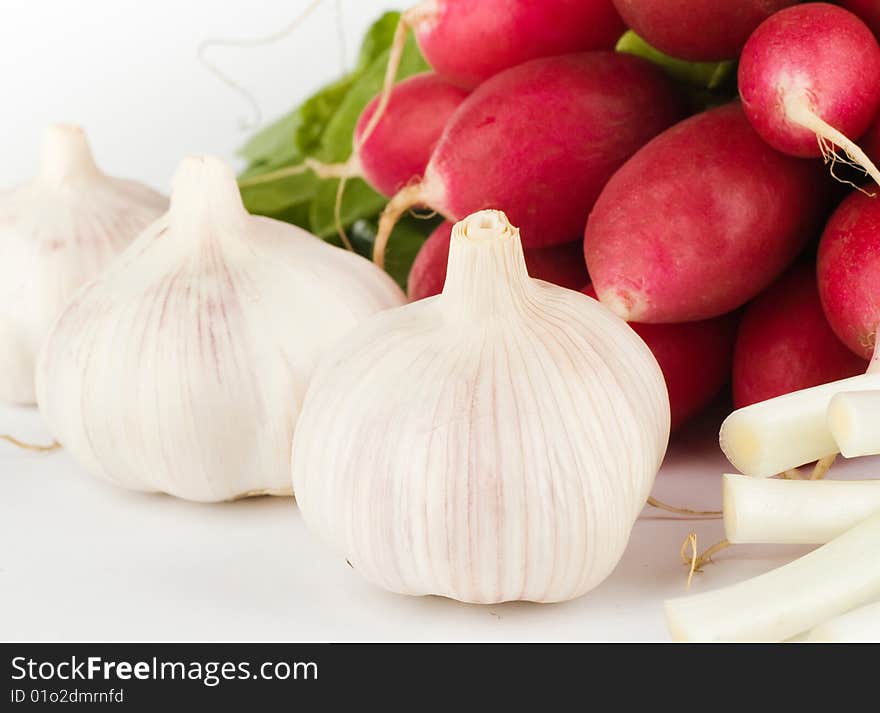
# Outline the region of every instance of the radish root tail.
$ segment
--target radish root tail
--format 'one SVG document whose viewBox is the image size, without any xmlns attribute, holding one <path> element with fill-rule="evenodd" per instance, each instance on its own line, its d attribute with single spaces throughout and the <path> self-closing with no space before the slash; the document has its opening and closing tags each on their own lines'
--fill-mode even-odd
<svg viewBox="0 0 880 713">
<path fill-rule="evenodd" d="M 46 453 L 50 453 L 62 448 L 62 445 L 56 441 L 48 445 L 31 444 L 22 441 L 10 435 L 0 434 L 0 440 L 4 441 L 20 449 L 33 452 Z"/>
<path fill-rule="evenodd" d="M 874 180 L 876 184 L 880 187 L 880 171 L 863 150 L 854 142 L 814 113 L 810 107 L 806 98 L 802 96 L 785 100 L 785 111 L 788 118 L 793 122 L 813 131 L 816 135 L 827 163 L 833 154 L 832 167 L 834 161 L 839 161 L 853 165 L 863 171 Z M 843 152 L 845 158 L 835 151 L 834 147 Z M 869 197 L 875 195 L 868 193 Z"/>
<path fill-rule="evenodd" d="M 423 197 L 421 184 L 417 183 L 404 188 L 391 198 L 381 215 L 373 250 L 373 262 L 379 267 L 384 269 L 387 246 L 392 230 L 403 214 L 407 212 L 410 208 L 420 203 Z"/>
<path fill-rule="evenodd" d="M 652 496 L 647 499 L 647 504 L 655 508 L 677 514 L 692 516 L 703 516 L 720 517 L 723 511 L 711 510 L 696 510 L 672 506 L 657 499 Z"/>
</svg>

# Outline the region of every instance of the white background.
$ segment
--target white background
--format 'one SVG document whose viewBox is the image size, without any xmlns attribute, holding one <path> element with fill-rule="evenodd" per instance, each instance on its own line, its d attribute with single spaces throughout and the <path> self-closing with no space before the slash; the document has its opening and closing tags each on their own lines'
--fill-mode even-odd
<svg viewBox="0 0 880 713">
<path fill-rule="evenodd" d="M 685 573 L 677 557 L 681 541 L 693 529 L 705 546 L 723 536 L 720 521 L 686 522 L 649 510 L 639 522 L 621 566 L 601 588 L 576 601 L 559 605 L 510 604 L 493 607 L 470 606 L 435 598 L 404 598 L 375 589 L 308 535 L 292 501 L 264 498 L 212 507 L 118 490 L 90 478 L 63 452 L 48 456 L 28 455 L 0 442 L 0 639 L 169 640 L 665 640 L 662 599 L 683 594 Z M 87 128 L 99 163 L 108 171 L 165 188 L 178 160 L 189 152 L 209 152 L 230 158 L 246 136 L 238 126 L 250 108 L 197 62 L 196 47 L 208 37 L 250 37 L 273 32 L 287 24 L 307 3 L 303 0 L 54 0 L 4 0 L 0 31 L 0 80 L 3 84 L 0 118 L 0 185 L 18 184 L 34 170 L 42 128 L 50 121 L 79 122 Z M 254 93 L 266 118 L 274 118 L 341 70 L 334 0 L 326 0 L 302 29 L 275 45 L 246 50 L 216 49 L 210 57 Z M 723 460 L 716 445 L 717 413 L 679 438 L 654 490 L 660 498 L 694 507 L 718 507 Z M 693 585 L 696 592 L 765 571 L 803 552 L 803 548 L 741 547 L 723 554 Z M 349 63 L 365 27 L 388 4 L 363 0 L 342 0 L 342 20 Z M 0 408 L 0 432 L 40 441 L 50 439 L 35 410 Z M 868 468 L 850 463 L 850 473 Z"/>
<path fill-rule="evenodd" d="M 0 158 L 0 187 L 19 183 L 34 172 L 43 128 L 52 121 L 74 122 L 85 126 L 98 161 L 107 172 L 147 182 L 165 191 L 177 162 L 188 153 L 209 153 L 230 158 L 249 133 L 241 130 L 241 121 L 252 118 L 249 104 L 215 77 L 198 61 L 197 50 L 201 42 L 213 38 L 256 38 L 279 31 L 312 3 L 308 0 L 3 0 L 0 21 Z M 363 30 L 385 10 L 403 5 L 378 0 L 324 0 L 299 29 L 274 44 L 252 48 L 209 48 L 208 58 L 254 95 L 266 120 L 272 120 L 342 72 L 338 25 L 341 21 L 347 64 L 353 64 Z"/>
<path fill-rule="evenodd" d="M 509 603 L 495 606 L 468 605 L 436 597 L 415 598 L 387 593 L 365 582 L 352 568 L 311 536 L 290 499 L 258 498 L 218 505 L 193 504 L 166 496 L 129 493 L 87 476 L 64 451 L 47 456 L 24 454 L 0 443 L 0 640 L 85 640 L 472 641 L 667 641 L 663 612 L 663 599 L 685 595 L 686 569 L 679 560 L 679 547 L 689 532 L 696 532 L 701 549 L 724 537 L 720 520 L 682 519 L 646 507 L 619 567 L 599 588 L 574 601 L 560 604 Z M 679 433 L 653 491 L 661 499 L 703 509 L 720 504 L 720 474 L 725 467 L 716 442 L 718 411 Z M 809 550 L 801 546 L 740 546 L 717 555 L 717 562 L 695 577 L 692 593 L 730 584 L 784 563 Z M 35 411 L 0 408 L 0 430 L 40 442 L 50 438 Z M 868 474 L 877 466 L 863 461 L 837 467 L 834 475 Z M 742 606 L 760 606 L 760 602 L 743 602 Z"/>
</svg>

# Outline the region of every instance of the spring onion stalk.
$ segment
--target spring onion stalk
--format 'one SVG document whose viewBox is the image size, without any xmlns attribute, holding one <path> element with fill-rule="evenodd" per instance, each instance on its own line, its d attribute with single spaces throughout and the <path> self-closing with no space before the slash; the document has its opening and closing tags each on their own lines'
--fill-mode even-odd
<svg viewBox="0 0 880 713">
<path fill-rule="evenodd" d="M 880 390 L 839 393 L 832 398 L 827 413 L 828 427 L 842 454 L 848 458 L 880 454 Z"/>
<path fill-rule="evenodd" d="M 782 641 L 853 609 L 880 598 L 880 514 L 875 514 L 820 548 L 784 566 L 737 584 L 701 594 L 669 600 L 665 604 L 667 625 L 674 640 L 694 642 L 747 641 Z"/>
<path fill-rule="evenodd" d="M 880 389 L 880 373 L 869 373 L 798 391 L 751 405 L 733 412 L 722 424 L 720 435 L 721 447 L 728 459 L 741 472 L 752 477 L 769 477 L 785 471 L 832 455 L 840 451 L 828 424 L 827 412 L 833 396 L 842 392 Z"/>
<path fill-rule="evenodd" d="M 831 541 L 874 513 L 880 513 L 880 480 L 851 481 L 758 479 L 740 475 L 724 474 L 723 479 L 723 508 L 726 537 L 731 543 L 823 544 Z"/>
<path fill-rule="evenodd" d="M 880 643 L 880 600 L 841 615 L 819 625 L 810 631 L 803 641 L 811 643 Z"/>
</svg>

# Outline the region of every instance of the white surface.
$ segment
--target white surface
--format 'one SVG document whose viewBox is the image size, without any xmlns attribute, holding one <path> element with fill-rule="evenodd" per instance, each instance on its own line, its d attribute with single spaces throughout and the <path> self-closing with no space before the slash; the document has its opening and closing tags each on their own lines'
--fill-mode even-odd
<svg viewBox="0 0 880 713">
<path fill-rule="evenodd" d="M 599 589 L 578 600 L 560 605 L 511 604 L 489 607 L 470 606 L 436 598 L 406 598 L 374 589 L 307 533 L 292 501 L 265 498 L 217 506 L 197 505 L 162 496 L 147 496 L 115 489 L 85 475 L 63 451 L 47 456 L 28 454 L 0 442 L 0 640 L 666 640 L 661 600 L 683 593 L 685 574 L 677 553 L 686 533 L 695 530 L 703 547 L 722 537 L 720 520 L 687 522 L 649 509 L 638 523 L 621 565 Z M 98 160 L 106 170 L 165 189 L 179 158 L 190 152 L 209 152 L 229 158 L 246 137 L 237 122 L 249 112 L 245 103 L 204 69 L 196 59 L 197 44 L 210 37 L 252 37 L 280 29 L 306 5 L 306 0 L 149 0 L 5 0 L 0 28 L 0 70 L 3 74 L 4 110 L 0 118 L 0 186 L 18 184 L 34 171 L 43 127 L 51 121 L 76 121 L 86 127 Z M 275 117 L 340 71 L 333 0 L 326 0 L 305 28 L 275 45 L 249 50 L 217 49 L 210 56 L 255 95 L 267 120 Z M 718 424 L 707 420 L 699 433 L 679 439 L 654 491 L 659 498 L 693 507 L 715 507 L 720 501 L 720 473 L 725 466 L 713 436 Z M 807 548 L 742 546 L 719 555 L 717 564 L 695 578 L 694 592 L 763 572 L 804 552 Z M 409 4 L 366 0 L 341 0 L 349 63 L 366 25 L 386 7 Z M 0 432 L 38 441 L 49 439 L 35 410 L 0 409 Z M 864 460 L 834 472 L 868 472 Z"/>
<path fill-rule="evenodd" d="M 48 456 L 24 453 L 0 442 L 0 639 L 9 640 L 220 640 L 373 641 L 668 640 L 661 607 L 664 598 L 683 594 L 687 570 L 679 563 L 679 546 L 689 532 L 697 532 L 701 549 L 723 537 L 721 520 L 683 520 L 648 508 L 639 521 L 620 566 L 602 586 L 576 601 L 554 605 L 515 603 L 496 606 L 466 605 L 435 597 L 409 598 L 375 589 L 307 532 L 292 500 L 263 498 L 221 505 L 198 505 L 163 496 L 137 494 L 114 488 L 84 474 L 63 451 Z M 714 439 L 718 414 L 685 431 L 677 440 L 654 490 L 660 499 L 697 508 L 715 508 L 720 501 L 720 474 L 725 465 Z M 691 592 L 699 592 L 764 572 L 809 550 L 808 546 L 739 546 L 717 556 L 717 562 L 695 577 Z M 0 409 L 0 431 L 44 443 L 49 438 L 36 411 Z M 861 460 L 834 467 L 834 477 L 869 473 L 877 462 Z"/>
<path fill-rule="evenodd" d="M 238 122 L 251 116 L 249 105 L 202 66 L 197 57 L 198 44 L 210 38 L 255 38 L 276 32 L 290 23 L 312 0 L 33 0 L 3 0 L 0 24 L 0 69 L 3 92 L 3 111 L 0 115 L 0 187 L 18 184 L 35 171 L 43 127 L 53 121 L 79 122 L 87 129 L 98 163 L 108 172 L 145 181 L 160 190 L 167 190 L 175 165 L 187 153 L 211 153 L 230 159 L 250 133 L 242 131 Z M 212 48 L 208 58 L 255 95 L 265 120 L 274 119 L 320 86 L 340 75 L 341 62 L 337 30 L 337 2 L 344 31 L 347 64 L 353 63 L 364 29 L 386 9 L 409 4 L 384 0 L 324 0 L 303 26 L 278 43 L 254 48 Z"/>
</svg>

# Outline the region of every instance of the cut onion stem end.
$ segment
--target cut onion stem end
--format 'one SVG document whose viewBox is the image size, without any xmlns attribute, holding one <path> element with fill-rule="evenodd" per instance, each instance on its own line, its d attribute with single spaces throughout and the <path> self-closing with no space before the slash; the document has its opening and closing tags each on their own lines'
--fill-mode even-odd
<svg viewBox="0 0 880 713">
<path fill-rule="evenodd" d="M 749 476 L 766 478 L 815 461 L 820 461 L 819 470 L 814 470 L 814 477 L 822 476 L 834 457 L 840 450 L 828 422 L 828 413 L 832 400 L 838 393 L 880 389 L 880 373 L 867 373 L 862 375 L 798 391 L 751 405 L 733 412 L 722 424 L 720 435 L 721 448 L 732 464 L 741 472 Z"/>
<path fill-rule="evenodd" d="M 833 480 L 799 480 L 757 479 L 740 475 L 724 474 L 722 488 L 725 534 L 730 541 L 736 543 L 803 544 L 824 544 L 834 539 L 876 512 L 880 512 L 880 480 L 845 481 Z"/>
</svg>

